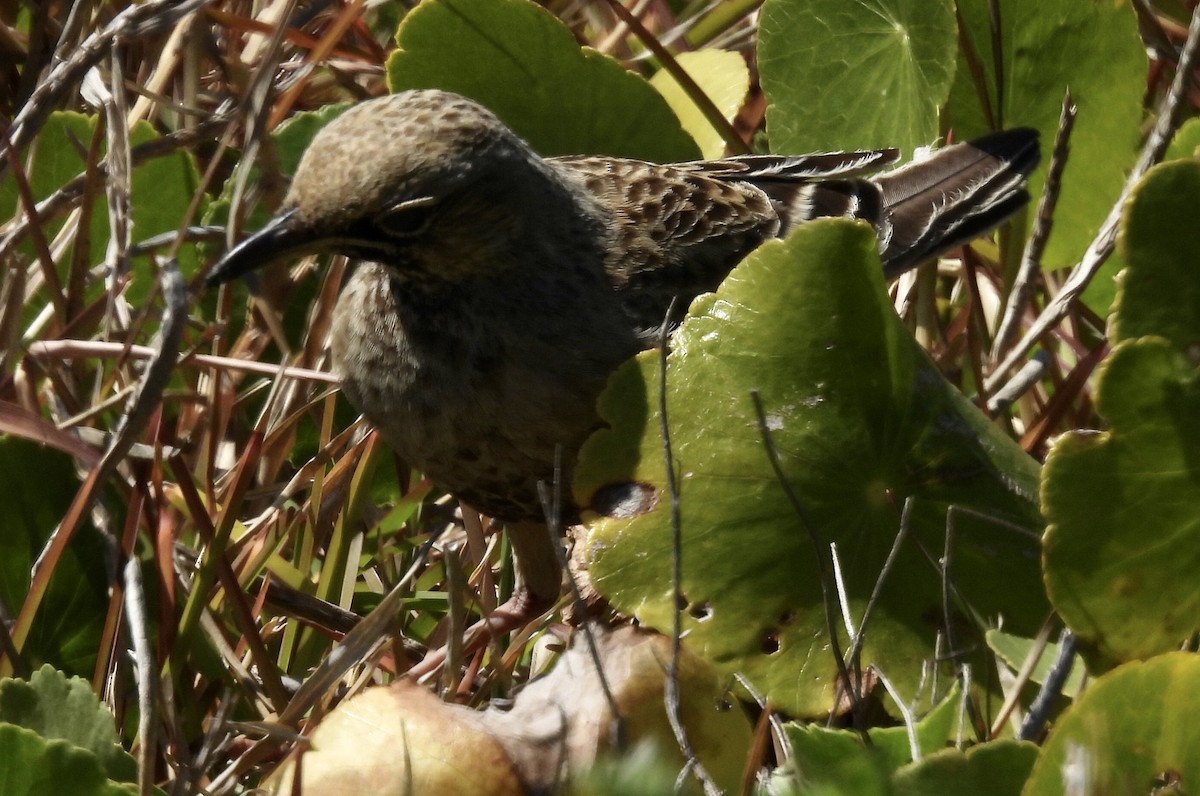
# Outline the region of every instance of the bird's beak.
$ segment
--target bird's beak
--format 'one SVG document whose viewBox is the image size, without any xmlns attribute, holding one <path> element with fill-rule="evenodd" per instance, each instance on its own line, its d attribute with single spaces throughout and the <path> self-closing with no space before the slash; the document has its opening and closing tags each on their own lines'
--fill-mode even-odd
<svg viewBox="0 0 1200 796">
<path fill-rule="evenodd" d="M 233 280 L 253 270 L 289 256 L 311 251 L 318 239 L 314 234 L 298 226 L 295 211 L 291 210 L 276 217 L 265 226 L 238 244 L 220 259 L 206 277 L 205 283 L 211 287 Z"/>
</svg>

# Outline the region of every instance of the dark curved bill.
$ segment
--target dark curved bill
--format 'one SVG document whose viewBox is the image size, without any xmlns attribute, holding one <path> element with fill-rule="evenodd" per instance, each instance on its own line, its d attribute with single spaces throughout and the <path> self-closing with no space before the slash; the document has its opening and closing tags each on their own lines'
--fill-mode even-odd
<svg viewBox="0 0 1200 796">
<path fill-rule="evenodd" d="M 206 286 L 215 286 L 235 279 L 251 271 L 293 254 L 307 250 L 314 241 L 314 237 L 302 230 L 297 228 L 294 211 L 289 211 L 274 218 L 266 225 L 239 243 L 218 261 L 205 279 Z"/>
</svg>

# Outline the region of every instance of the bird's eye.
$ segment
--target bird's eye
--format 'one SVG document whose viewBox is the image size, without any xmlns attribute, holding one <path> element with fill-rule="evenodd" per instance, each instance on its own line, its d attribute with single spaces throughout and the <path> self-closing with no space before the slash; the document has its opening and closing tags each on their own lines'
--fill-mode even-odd
<svg viewBox="0 0 1200 796">
<path fill-rule="evenodd" d="M 395 237 L 410 238 L 420 234 L 429 226 L 434 214 L 434 200 L 430 196 L 401 202 L 387 209 L 376 218 L 376 225 L 382 231 Z"/>
</svg>

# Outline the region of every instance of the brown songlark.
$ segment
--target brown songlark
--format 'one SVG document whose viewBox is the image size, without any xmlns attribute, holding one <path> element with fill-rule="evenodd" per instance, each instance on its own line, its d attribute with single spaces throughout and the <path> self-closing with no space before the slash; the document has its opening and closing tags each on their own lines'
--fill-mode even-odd
<svg viewBox="0 0 1200 796">
<path fill-rule="evenodd" d="M 1027 200 L 1023 181 L 1039 159 L 1036 132 L 1018 129 L 941 149 L 926 160 L 870 178 L 860 175 L 892 165 L 899 155 L 889 150 L 784 157 L 752 156 L 669 165 L 602 157 L 542 158 L 485 108 L 455 94 L 425 89 L 360 103 L 318 133 L 302 159 L 279 216 L 225 255 L 208 278 L 216 284 L 272 261 L 317 252 L 338 252 L 359 261 L 336 306 L 332 338 L 333 360 L 347 396 L 403 458 L 475 508 L 504 521 L 536 521 L 544 517 L 535 484 L 553 479 L 556 446 L 561 446 L 566 480 L 581 442 L 597 427 L 595 400 L 617 364 L 653 344 L 674 296 L 681 307 L 701 292 L 711 291 L 757 245 L 817 216 L 861 217 L 876 227 L 884 270 L 889 277 L 999 225 Z M 565 521 L 578 515 L 568 506 Z"/>
</svg>

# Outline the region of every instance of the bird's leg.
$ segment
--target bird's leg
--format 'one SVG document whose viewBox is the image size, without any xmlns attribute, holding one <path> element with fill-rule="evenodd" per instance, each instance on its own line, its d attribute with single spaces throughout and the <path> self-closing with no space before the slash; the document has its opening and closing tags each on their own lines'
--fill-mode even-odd
<svg viewBox="0 0 1200 796">
<path fill-rule="evenodd" d="M 560 596 L 562 584 L 562 572 L 559 553 L 553 546 L 560 543 L 551 537 L 545 524 L 538 522 L 513 522 L 506 525 L 514 555 L 517 575 L 516 592 L 526 591 L 532 604 L 548 606 Z"/>
<path fill-rule="evenodd" d="M 513 593 L 509 599 L 463 633 L 463 649 L 465 654 L 472 654 L 493 638 L 518 629 L 550 608 L 560 596 L 562 581 L 562 571 L 558 554 L 553 545 L 559 543 L 552 539 L 545 524 L 533 522 L 507 524 L 507 529 L 515 560 L 517 580 Z M 406 673 L 410 678 L 419 679 L 440 669 L 447 659 L 447 648 L 443 646 L 429 653 L 425 658 Z"/>
</svg>

